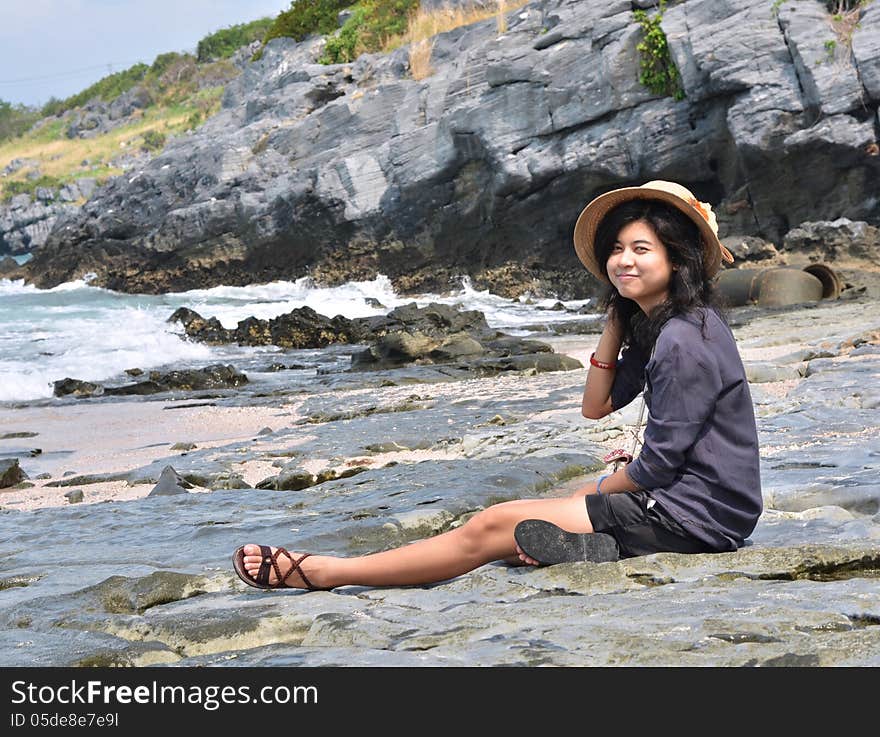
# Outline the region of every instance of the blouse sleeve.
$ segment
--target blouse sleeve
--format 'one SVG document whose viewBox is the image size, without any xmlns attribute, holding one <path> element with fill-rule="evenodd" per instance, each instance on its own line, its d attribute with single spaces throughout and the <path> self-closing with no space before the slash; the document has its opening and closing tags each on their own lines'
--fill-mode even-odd
<svg viewBox="0 0 880 737">
<path fill-rule="evenodd" d="M 611 403 L 614 410 L 618 410 L 630 403 L 643 391 L 645 379 L 645 367 L 647 363 L 647 357 L 634 345 L 629 345 L 623 352 L 617 363 L 615 376 L 611 391 Z"/>
<path fill-rule="evenodd" d="M 673 481 L 684 463 L 687 453 L 697 439 L 706 421 L 711 415 L 722 387 L 720 371 L 712 355 L 701 346 L 673 340 L 662 346 L 659 339 L 655 359 L 647 371 L 651 396 L 650 409 L 645 429 L 643 448 L 638 457 L 625 467 L 627 475 L 643 489 L 665 488 Z"/>
</svg>

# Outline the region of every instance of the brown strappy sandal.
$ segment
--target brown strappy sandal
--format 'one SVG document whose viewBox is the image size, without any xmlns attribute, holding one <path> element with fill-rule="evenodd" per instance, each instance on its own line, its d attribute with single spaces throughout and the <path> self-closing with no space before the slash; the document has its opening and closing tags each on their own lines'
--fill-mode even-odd
<svg viewBox="0 0 880 737">
<path fill-rule="evenodd" d="M 290 588 L 301 588 L 287 585 L 285 580 L 296 571 L 309 591 L 327 591 L 333 587 L 319 587 L 313 586 L 300 567 L 302 561 L 312 554 L 306 553 L 296 560 L 284 547 L 278 547 L 273 555 L 269 546 L 259 545 L 263 559 L 257 573 L 256 578 L 251 577 L 243 566 L 244 546 L 237 548 L 233 555 L 233 566 L 237 576 L 250 586 L 264 590 Z M 283 577 L 277 563 L 277 559 L 283 553 L 293 564 Z M 273 568 L 277 579 L 274 584 L 269 584 L 269 574 Z"/>
</svg>

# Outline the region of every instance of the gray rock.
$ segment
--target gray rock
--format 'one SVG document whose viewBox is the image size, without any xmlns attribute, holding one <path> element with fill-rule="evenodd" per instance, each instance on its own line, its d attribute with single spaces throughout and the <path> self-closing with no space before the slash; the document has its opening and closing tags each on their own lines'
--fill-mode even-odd
<svg viewBox="0 0 880 737">
<path fill-rule="evenodd" d="M 717 209 L 723 235 L 759 236 L 776 244 L 793 224 L 844 217 L 873 223 L 878 217 L 875 125 L 862 114 L 860 79 L 850 64 L 815 65 L 815 48 L 824 48 L 821 2 L 783 4 L 778 19 L 763 0 L 688 0 L 668 7 L 661 21 L 687 97 L 681 102 L 655 96 L 638 83 L 640 33 L 629 2 L 530 4 L 508 15 L 508 32 L 498 37 L 494 18 L 440 35 L 433 46 L 434 74 L 418 82 L 408 75 L 406 48 L 387 55 L 365 55 L 351 65 L 316 65 L 323 41 L 276 39 L 226 87 L 222 110 L 185 141 L 173 142 L 134 176 L 108 181 L 73 218 L 56 224 L 29 270 L 36 285 L 50 286 L 89 270 L 98 274 L 96 284 L 115 289 L 152 292 L 310 275 L 324 284 L 387 273 L 399 291 L 425 292 L 445 287 L 461 273 L 488 280 L 517 263 L 520 277 L 508 287 L 515 297 L 537 279 L 570 296 L 591 296 L 596 286 L 577 264 L 566 235 L 585 200 L 614 186 L 656 176 L 683 181 Z M 869 80 L 880 15 L 869 6 L 852 41 L 859 75 Z M 824 176 L 805 181 L 801 172 L 817 170 Z"/>
<path fill-rule="evenodd" d="M 803 366 L 792 365 L 780 366 L 767 362 L 745 362 L 746 376 L 750 383 L 761 383 L 781 381 L 801 378 L 805 372 Z"/>
<path fill-rule="evenodd" d="M 859 77 L 867 94 L 868 100 L 876 105 L 880 100 L 880 40 L 876 31 L 880 21 L 880 8 L 875 4 L 868 4 L 862 11 L 861 20 L 852 37 L 852 53 Z"/>
<path fill-rule="evenodd" d="M 70 504 L 75 504 L 83 502 L 84 498 L 84 492 L 80 489 L 76 489 L 65 492 L 64 496 Z"/>
<path fill-rule="evenodd" d="M 723 245 L 733 254 L 736 262 L 743 261 L 754 262 L 777 258 L 778 254 L 777 250 L 774 244 L 765 242 L 763 239 L 752 236 L 729 236 L 721 240 Z"/>
<path fill-rule="evenodd" d="M 810 261 L 824 261 L 848 263 L 857 262 L 866 262 L 874 266 L 880 266 L 880 229 L 865 222 L 858 221 L 854 222 L 845 217 L 832 221 L 806 222 L 788 232 L 784 238 L 782 248 L 785 253 Z"/>
<path fill-rule="evenodd" d="M 804 97 L 805 107 L 817 115 L 830 115 L 853 111 L 862 106 L 864 93 L 850 49 L 844 40 L 838 38 L 831 27 L 828 10 L 823 2 L 783 3 L 778 8 L 778 18 L 795 67 Z"/>
<path fill-rule="evenodd" d="M 0 488 L 7 488 L 16 485 L 30 477 L 20 468 L 18 459 L 0 459 Z"/>
<path fill-rule="evenodd" d="M 156 484 L 148 495 L 149 497 L 160 496 L 166 496 L 184 494 L 188 493 L 188 489 L 193 488 L 191 484 L 178 474 L 172 466 L 166 466 L 162 471 Z"/>
</svg>

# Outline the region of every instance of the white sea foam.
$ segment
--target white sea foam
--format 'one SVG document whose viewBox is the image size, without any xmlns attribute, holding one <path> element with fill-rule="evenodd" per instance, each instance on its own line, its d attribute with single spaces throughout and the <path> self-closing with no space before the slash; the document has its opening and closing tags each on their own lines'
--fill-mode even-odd
<svg viewBox="0 0 880 737">
<path fill-rule="evenodd" d="M 166 321 L 177 307 L 189 307 L 205 317 L 217 317 L 227 329 L 250 316 L 268 320 L 305 305 L 328 317 L 340 315 L 350 318 L 384 314 L 394 308 L 414 301 L 421 307 L 433 301 L 483 311 L 490 326 L 522 334 L 533 324 L 586 318 L 573 312 L 553 312 L 539 308 L 552 306 L 556 300 L 509 300 L 474 288 L 468 279 L 463 279 L 460 289 L 446 295 L 403 296 L 395 294 L 389 278 L 382 276 L 370 281 L 352 282 L 336 287 L 317 287 L 307 278 L 240 287 L 223 286 L 161 295 L 123 294 L 89 285 L 90 276 L 43 290 L 18 280 L 0 280 L 0 402 L 52 397 L 53 382 L 68 377 L 98 382 L 127 380 L 125 369 L 137 367 L 146 370 L 162 367 L 201 366 L 246 355 L 278 353 L 277 347 L 245 348 L 234 346 L 209 346 L 184 339 L 181 326 Z M 569 302 L 566 307 L 578 308 L 585 302 Z"/>
</svg>

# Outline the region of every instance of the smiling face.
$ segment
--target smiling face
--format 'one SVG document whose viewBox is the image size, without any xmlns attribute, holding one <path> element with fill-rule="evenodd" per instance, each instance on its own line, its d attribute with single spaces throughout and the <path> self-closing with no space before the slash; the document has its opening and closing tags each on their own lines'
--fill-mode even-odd
<svg viewBox="0 0 880 737">
<path fill-rule="evenodd" d="M 657 305 L 663 302 L 667 297 L 673 269 L 667 250 L 652 227 L 645 220 L 638 220 L 621 228 L 612 247 L 606 263 L 606 268 L 609 279 L 622 297 L 635 301 L 644 313 L 648 313 Z"/>
</svg>

